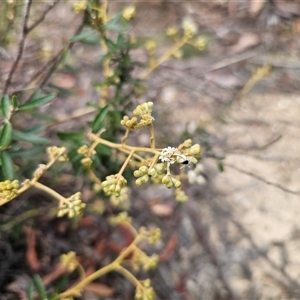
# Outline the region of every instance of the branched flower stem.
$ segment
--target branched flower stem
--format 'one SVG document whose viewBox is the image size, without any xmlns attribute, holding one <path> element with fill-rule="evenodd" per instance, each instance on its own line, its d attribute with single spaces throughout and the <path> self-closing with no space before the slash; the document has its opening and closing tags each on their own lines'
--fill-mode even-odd
<svg viewBox="0 0 300 300">
<path fill-rule="evenodd" d="M 65 198 L 65 197 L 62 196 L 58 193 L 52 189 L 38 182 L 36 182 L 33 184 L 35 188 L 39 189 L 52 196 L 58 200 L 58 201 L 62 203 L 66 203 L 67 202 Z"/>
<path fill-rule="evenodd" d="M 145 236 L 141 234 L 138 234 L 129 246 L 123 250 L 119 256 L 111 263 L 102 268 L 90 275 L 68 290 L 60 294 L 59 297 L 62 300 L 68 297 L 72 296 L 79 295 L 81 291 L 85 286 L 101 276 L 112 271 L 116 271 L 123 275 L 128 279 L 135 285 L 139 285 L 140 284 L 136 278 L 129 272 L 122 267 L 121 264 L 128 255 L 134 250 L 136 246 Z"/>
<path fill-rule="evenodd" d="M 123 164 L 122 167 L 118 173 L 119 176 L 122 175 L 126 167 L 130 161 L 135 151 L 136 150 L 132 149 L 126 160 Z"/>
<path fill-rule="evenodd" d="M 153 72 L 155 69 L 166 61 L 179 49 L 189 40 L 189 37 L 187 36 L 183 36 L 181 40 L 180 40 L 176 43 L 162 55 L 158 61 L 149 67 L 141 76 L 141 80 L 145 80 L 151 72 Z"/>
<path fill-rule="evenodd" d="M 121 144 L 111 142 L 101 138 L 96 135 L 92 133 L 90 135 L 93 140 L 98 144 L 102 144 L 114 149 L 117 149 L 124 152 L 128 153 L 128 150 L 130 151 L 134 150 L 134 152 L 144 152 L 156 154 L 160 154 L 160 152 L 158 150 L 145 147 L 136 147 L 124 144 L 121 143 Z M 124 149 L 127 150 L 127 151 L 124 151 Z"/>
</svg>

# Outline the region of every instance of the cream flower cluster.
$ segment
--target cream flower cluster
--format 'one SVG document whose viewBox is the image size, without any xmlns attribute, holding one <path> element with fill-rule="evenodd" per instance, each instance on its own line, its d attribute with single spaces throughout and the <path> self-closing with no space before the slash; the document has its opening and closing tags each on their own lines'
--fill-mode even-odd
<svg viewBox="0 0 300 300">
<path fill-rule="evenodd" d="M 189 159 L 189 158 L 178 150 L 178 148 L 172 147 L 166 147 L 168 148 L 164 148 L 161 152 L 161 156 L 160 154 L 159 158 L 162 162 L 166 162 L 170 164 L 179 163 L 181 163 L 188 164 L 190 160 Z"/>
</svg>

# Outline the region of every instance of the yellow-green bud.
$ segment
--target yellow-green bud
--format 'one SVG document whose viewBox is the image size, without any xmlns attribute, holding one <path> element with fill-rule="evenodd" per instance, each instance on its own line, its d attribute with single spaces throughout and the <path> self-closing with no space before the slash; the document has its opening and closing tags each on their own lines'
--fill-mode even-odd
<svg viewBox="0 0 300 300">
<path fill-rule="evenodd" d="M 175 187 L 177 188 L 181 187 L 181 182 L 179 180 L 175 179 L 173 181 Z"/>
<path fill-rule="evenodd" d="M 170 176 L 171 175 L 165 175 L 162 179 L 162 183 L 165 184 L 166 184 L 171 181 Z"/>
<path fill-rule="evenodd" d="M 149 179 L 149 176 L 147 175 L 145 175 L 141 177 L 140 178 L 142 182 L 142 183 L 146 183 Z"/>
<path fill-rule="evenodd" d="M 155 165 L 155 168 L 158 173 L 161 174 L 164 172 L 165 168 L 165 167 L 164 163 L 159 163 Z"/>
<path fill-rule="evenodd" d="M 201 148 L 199 144 L 194 144 L 190 149 L 190 154 L 192 155 L 196 155 L 201 153 Z"/>
<path fill-rule="evenodd" d="M 152 168 L 148 170 L 148 174 L 149 176 L 153 176 L 153 177 L 157 176 L 157 170 L 156 172 L 155 168 Z"/>
<path fill-rule="evenodd" d="M 189 157 L 190 162 L 194 164 L 198 163 L 197 162 L 197 159 L 196 158 L 192 156 L 193 157 Z"/>
<path fill-rule="evenodd" d="M 139 169 L 143 174 L 147 173 L 148 169 L 149 168 L 145 166 L 141 166 Z"/>
<path fill-rule="evenodd" d="M 169 182 L 165 184 L 167 188 L 171 188 L 173 186 L 173 182 L 171 181 L 169 181 Z"/>
<path fill-rule="evenodd" d="M 75 214 L 74 210 L 69 210 L 68 215 L 69 218 L 73 218 L 75 215 Z"/>
<path fill-rule="evenodd" d="M 115 190 L 116 186 L 117 185 L 114 184 L 110 185 L 109 190 L 111 192 L 113 192 Z"/>
<path fill-rule="evenodd" d="M 141 171 L 137 170 L 136 171 L 135 170 L 133 174 L 134 176 L 135 177 L 141 177 L 143 174 Z"/>
<path fill-rule="evenodd" d="M 117 194 L 117 193 L 120 194 L 121 189 L 121 185 L 117 184 L 115 187 L 114 193 Z"/>
<path fill-rule="evenodd" d="M 141 179 L 141 178 L 142 177 L 138 178 L 135 182 L 137 186 L 141 186 L 143 183 Z"/>
</svg>

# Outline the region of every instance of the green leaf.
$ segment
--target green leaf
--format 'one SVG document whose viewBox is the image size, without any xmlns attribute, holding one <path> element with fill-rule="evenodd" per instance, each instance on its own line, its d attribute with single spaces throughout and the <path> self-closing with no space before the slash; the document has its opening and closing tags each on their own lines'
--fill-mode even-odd
<svg viewBox="0 0 300 300">
<path fill-rule="evenodd" d="M 54 117 L 48 113 L 47 115 L 47 113 L 43 113 L 36 110 L 34 110 L 30 112 L 32 116 L 38 119 L 40 119 L 44 121 L 54 122 L 56 121 L 55 117 Z"/>
<path fill-rule="evenodd" d="M 28 142 L 34 144 L 45 144 L 50 142 L 50 140 L 48 138 L 37 135 L 35 133 L 16 131 L 18 130 L 13 130 L 13 131 L 12 135 L 14 140 Z"/>
<path fill-rule="evenodd" d="M 31 283 L 27 286 L 26 291 L 26 299 L 29 300 L 34 300 L 33 295 L 34 288 L 32 283 Z"/>
<path fill-rule="evenodd" d="M 92 3 L 87 2 L 86 9 L 88 13 L 92 14 L 93 10 L 93 8 L 91 4 Z"/>
<path fill-rule="evenodd" d="M 109 52 L 107 53 L 106 54 L 102 56 L 100 60 L 96 62 L 96 66 L 100 66 L 104 64 L 105 61 L 111 57 L 111 53 Z"/>
<path fill-rule="evenodd" d="M 1 158 L 2 168 L 3 174 L 6 179 L 13 179 L 15 178 L 14 171 L 14 166 L 13 161 L 9 152 L 5 150 L 4 149 L 1 153 Z"/>
<path fill-rule="evenodd" d="M 128 44 L 123 34 L 119 34 L 116 45 L 117 45 L 118 48 L 121 49 L 125 48 L 127 45 Z"/>
<path fill-rule="evenodd" d="M 75 93 L 70 89 L 65 88 L 52 84 L 48 84 L 48 86 L 56 90 L 58 95 L 61 97 L 71 96 L 71 95 Z"/>
<path fill-rule="evenodd" d="M 13 131 L 12 124 L 9 122 L 3 126 L 3 127 L 0 138 L 0 146 L 4 148 L 8 147 L 10 145 L 12 138 L 12 129 Z"/>
<path fill-rule="evenodd" d="M 57 293 L 61 293 L 63 291 L 69 280 L 69 276 L 68 275 L 64 275 L 55 285 L 56 294 Z"/>
<path fill-rule="evenodd" d="M 94 120 L 92 126 L 92 130 L 94 133 L 99 131 L 103 126 L 103 122 L 109 110 L 109 106 L 107 105 L 105 105 L 97 115 Z"/>
<path fill-rule="evenodd" d="M 3 116 L 8 120 L 10 119 L 11 113 L 11 101 L 8 95 L 3 95 L 1 99 L 1 111 Z"/>
<path fill-rule="evenodd" d="M 100 37 L 98 32 L 95 30 L 86 30 L 86 31 L 74 36 L 69 40 L 71 43 L 78 42 L 86 43 L 90 44 L 94 44 L 99 42 L 100 41 Z"/>
<path fill-rule="evenodd" d="M 218 169 L 220 172 L 224 172 L 224 166 L 222 162 L 220 161 L 217 162 Z"/>
<path fill-rule="evenodd" d="M 78 133 L 64 132 L 57 132 L 57 136 L 62 140 L 68 140 L 79 141 L 83 140 L 83 136 L 82 133 Z"/>
<path fill-rule="evenodd" d="M 109 50 L 114 51 L 115 51 L 119 50 L 116 44 L 114 44 L 111 40 L 107 39 L 105 39 L 105 42 L 107 46 L 109 49 Z"/>
<path fill-rule="evenodd" d="M 35 274 L 33 278 L 33 280 L 38 292 L 39 292 L 40 296 L 44 297 L 43 298 L 43 299 L 47 299 L 47 293 L 41 278 L 39 275 Z"/>
<path fill-rule="evenodd" d="M 66 65 L 69 59 L 70 55 L 70 51 L 68 50 L 66 50 L 61 57 L 61 63 L 64 65 Z"/>
<path fill-rule="evenodd" d="M 17 109 L 18 105 L 18 100 L 16 96 L 14 94 L 11 98 L 11 102 L 14 109 Z"/>
<path fill-rule="evenodd" d="M 107 22 L 104 26 L 105 29 L 108 30 L 120 32 L 125 31 L 129 29 L 130 29 L 130 27 L 125 19 L 123 18 L 122 13 L 119 13 L 113 18 Z"/>
<path fill-rule="evenodd" d="M 38 133 L 44 130 L 45 130 L 46 126 L 47 125 L 41 124 L 37 125 L 36 125 L 30 128 L 23 131 L 23 132 L 28 133 Z"/>
<path fill-rule="evenodd" d="M 106 156 L 110 156 L 111 154 L 111 150 L 108 146 L 100 144 L 96 147 L 97 153 L 102 154 Z"/>
<path fill-rule="evenodd" d="M 18 110 L 24 110 L 36 108 L 46 104 L 50 102 L 54 99 L 56 98 L 57 94 L 53 93 L 50 94 L 36 98 L 37 97 L 34 97 L 30 99 L 25 103 L 20 105 L 18 108 Z"/>
</svg>

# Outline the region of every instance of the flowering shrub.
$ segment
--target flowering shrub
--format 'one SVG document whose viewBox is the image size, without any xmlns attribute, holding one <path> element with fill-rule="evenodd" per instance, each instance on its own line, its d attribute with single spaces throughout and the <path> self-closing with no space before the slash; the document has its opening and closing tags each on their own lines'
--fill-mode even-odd
<svg viewBox="0 0 300 300">
<path fill-rule="evenodd" d="M 118 256 L 114 261 L 87 276 L 74 251 L 62 255 L 58 267 L 58 277 L 78 270 L 81 275 L 78 283 L 50 296 L 37 276 L 34 280 L 37 291 L 45 299 L 71 299 L 80 295 L 85 286 L 104 274 L 113 271 L 120 273 L 136 286 L 135 299 L 150 300 L 156 297 L 149 279 L 139 281 L 130 270 L 124 267 L 124 262 L 128 261 L 133 272 L 141 268 L 146 271 L 156 266 L 158 262 L 158 255 L 149 256 L 138 246 L 143 240 L 153 244 L 161 237 L 159 228 L 149 229 L 142 227 L 136 230 L 131 223 L 132 219 L 127 212 L 122 210 L 124 204 L 130 197 L 130 179 L 134 178 L 137 187 L 149 182 L 153 184 L 161 184 L 169 188 L 174 188 L 176 200 L 182 202 L 187 201 L 187 196 L 181 187 L 183 179 L 187 178 L 184 166 L 197 163 L 202 148 L 188 139 L 176 147 L 167 146 L 159 149 L 156 144 L 154 124 L 155 120 L 152 114 L 154 107 L 153 101 L 138 104 L 132 111 L 133 116 L 127 114 L 126 104 L 134 97 L 139 97 L 143 92 L 143 81 L 158 67 L 172 56 L 179 57 L 181 47 L 188 43 L 202 50 L 206 43 L 197 36 L 197 26 L 190 17 L 183 20 L 181 30 L 173 26 L 167 29 L 167 33 L 175 43 L 159 57 L 156 56 L 156 43 L 151 40 L 145 41 L 144 48 L 148 55 L 148 64 L 136 78 L 132 77 L 131 71 L 133 63 L 130 51 L 138 46 L 134 39 L 124 33 L 129 27 L 129 22 L 135 15 L 135 8 L 131 5 L 112 17 L 107 14 L 108 1 L 101 2 L 80 0 L 73 4 L 74 13 L 83 14 L 83 21 L 77 32 L 57 55 L 48 62 L 51 70 L 43 76 L 36 74 L 24 84 L 24 90 L 34 79 L 39 87 L 30 96 L 14 93 L 13 78 L 22 58 L 25 40 L 30 32 L 42 22 L 43 18 L 38 19 L 33 25 L 29 26 L 31 1 L 24 4 L 23 21 L 23 32 L 19 46 L 19 53 L 2 88 L 1 107 L 2 122 L 0 140 L 1 178 L 0 187 L 0 207 L 19 197 L 29 189 L 37 189 L 57 200 L 55 207 L 57 217 L 79 218 L 88 207 L 103 215 L 106 205 L 94 205 L 84 198 L 82 191 L 73 191 L 72 195 L 66 197 L 47 184 L 41 182 L 44 176 L 52 171 L 52 166 L 61 164 L 61 168 L 71 163 L 75 172 L 81 171 L 94 194 L 107 196 L 111 204 L 121 210 L 119 214 L 109 216 L 110 226 L 123 225 L 133 234 L 133 240 Z M 102 67 L 104 76 L 102 80 L 94 84 L 100 95 L 98 104 L 93 106 L 89 113 L 94 113 L 94 118 L 82 132 L 56 132 L 62 143 L 58 146 L 45 146 L 51 139 L 39 135 L 47 125 L 18 129 L 15 125 L 18 116 L 22 117 L 22 113 L 37 114 L 40 107 L 51 102 L 57 97 L 57 93 L 46 93 L 42 91 L 46 81 L 70 53 L 73 43 L 89 43 L 92 34 L 101 46 L 102 56 L 98 64 Z M 142 128 L 149 128 L 149 145 L 142 147 L 128 144 L 129 133 Z M 32 299 L 36 296 L 31 285 L 27 291 L 27 298 Z M 113 161 L 118 161 L 118 172 L 113 172 Z M 126 170 L 131 170 L 133 176 L 126 176 Z M 30 151 L 30 159 L 25 157 L 26 151 Z M 106 166 L 101 162 L 109 157 Z M 38 159 L 48 162 L 39 164 Z M 124 137 L 116 139 L 122 132 Z M 29 150 L 24 142 L 32 146 Z M 49 11 L 54 7 L 49 5 Z M 176 170 L 175 165 L 180 165 Z"/>
</svg>

